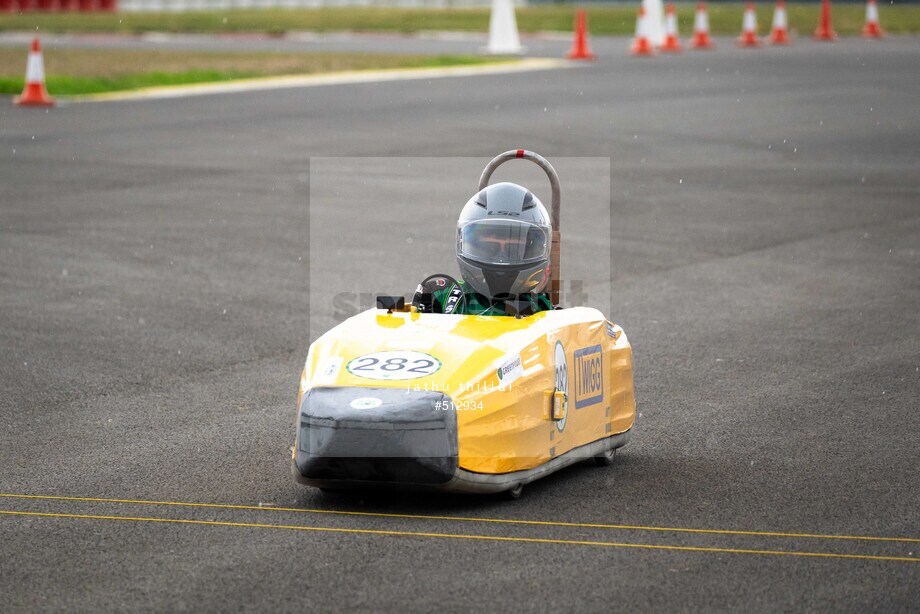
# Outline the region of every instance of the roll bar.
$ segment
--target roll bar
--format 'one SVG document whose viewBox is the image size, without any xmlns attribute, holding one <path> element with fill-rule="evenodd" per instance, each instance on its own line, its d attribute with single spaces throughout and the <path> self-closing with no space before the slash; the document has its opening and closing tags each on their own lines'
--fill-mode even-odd
<svg viewBox="0 0 920 614">
<path fill-rule="evenodd" d="M 509 160 L 524 159 L 533 162 L 542 168 L 549 179 L 551 190 L 551 215 L 552 229 L 550 297 L 553 305 L 560 305 L 561 271 L 561 226 L 560 221 L 561 193 L 558 175 L 550 163 L 543 156 L 531 151 L 520 149 L 507 151 L 493 158 L 484 169 L 479 182 L 479 190 L 486 188 L 489 184 L 492 175 L 498 167 Z"/>
</svg>

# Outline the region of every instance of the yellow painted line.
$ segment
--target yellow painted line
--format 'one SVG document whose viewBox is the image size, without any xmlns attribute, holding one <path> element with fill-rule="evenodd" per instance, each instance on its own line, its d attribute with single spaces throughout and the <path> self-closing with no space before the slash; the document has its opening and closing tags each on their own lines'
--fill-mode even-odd
<svg viewBox="0 0 920 614">
<path fill-rule="evenodd" d="M 546 58 L 528 58 L 519 60 L 497 62 L 478 65 L 465 65 L 440 67 L 370 70 L 340 71 L 316 74 L 294 75 L 241 79 L 230 81 L 167 86 L 156 86 L 133 90 L 68 97 L 67 100 L 76 102 L 113 101 L 174 98 L 264 90 L 271 90 L 345 84 L 486 75 L 554 69 L 572 66 L 568 61 Z"/>
<path fill-rule="evenodd" d="M 149 517 L 135 517 L 0 510 L 0 515 L 33 517 L 162 523 L 244 528 L 273 529 L 314 532 L 451 539 L 462 539 L 486 541 L 588 546 L 673 551 L 786 556 L 900 562 L 920 563 L 920 558 L 891 556 L 810 552 L 685 546 L 609 542 L 597 541 L 458 534 L 346 528 L 254 523 Z"/>
<path fill-rule="evenodd" d="M 148 505 L 235 510 L 249 510 L 353 516 L 483 523 L 558 527 L 688 533 L 701 534 L 796 538 L 915 543 L 920 543 L 919 538 L 854 535 L 842 535 L 719 529 L 709 529 L 613 524 L 490 518 L 372 512 L 267 506 L 128 499 L 0 493 L 0 497 L 39 500 Z"/>
</svg>

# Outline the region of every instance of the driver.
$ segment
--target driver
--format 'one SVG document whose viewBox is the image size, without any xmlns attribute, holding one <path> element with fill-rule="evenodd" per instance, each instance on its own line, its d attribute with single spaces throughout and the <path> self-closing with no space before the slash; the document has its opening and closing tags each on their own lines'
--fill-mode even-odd
<svg viewBox="0 0 920 614">
<path fill-rule="evenodd" d="M 544 205 L 527 188 L 508 182 L 488 186 L 477 193 L 462 209 L 457 226 L 457 259 L 463 280 L 432 293 L 435 312 L 474 315 L 506 315 L 506 302 L 515 301 L 519 313 L 544 311 L 553 309 L 549 295 L 543 292 L 550 279 L 551 222 Z"/>
</svg>

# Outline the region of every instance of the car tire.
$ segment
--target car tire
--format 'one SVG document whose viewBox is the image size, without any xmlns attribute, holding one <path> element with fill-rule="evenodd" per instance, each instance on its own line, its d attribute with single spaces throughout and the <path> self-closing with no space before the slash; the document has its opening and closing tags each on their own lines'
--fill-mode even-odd
<svg viewBox="0 0 920 614">
<path fill-rule="evenodd" d="M 604 467 L 612 465 L 617 452 L 617 448 L 613 448 L 608 450 L 601 454 L 594 456 L 594 461 L 595 465 Z"/>
</svg>

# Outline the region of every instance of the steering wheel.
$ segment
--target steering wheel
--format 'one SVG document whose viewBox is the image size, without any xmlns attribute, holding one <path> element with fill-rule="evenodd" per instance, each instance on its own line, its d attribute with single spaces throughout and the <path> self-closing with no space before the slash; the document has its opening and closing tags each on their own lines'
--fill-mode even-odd
<svg viewBox="0 0 920 614">
<path fill-rule="evenodd" d="M 434 293 L 447 289 L 450 291 L 445 303 L 441 307 L 440 313 L 449 314 L 465 312 L 467 307 L 465 294 L 457 280 L 446 274 L 435 274 L 427 277 L 419 284 L 413 297 L 411 303 L 419 312 L 428 313 L 435 313 L 435 306 Z"/>
</svg>

